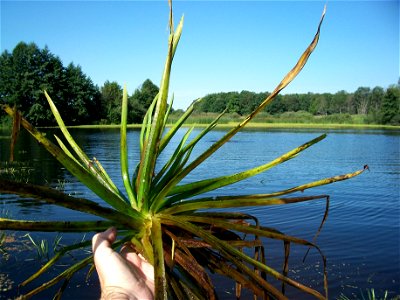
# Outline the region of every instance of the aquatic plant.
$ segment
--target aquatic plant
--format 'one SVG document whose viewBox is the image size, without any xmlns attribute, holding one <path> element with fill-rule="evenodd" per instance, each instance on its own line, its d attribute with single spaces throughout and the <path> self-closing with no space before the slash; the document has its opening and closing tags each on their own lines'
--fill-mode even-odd
<svg viewBox="0 0 400 300">
<path fill-rule="evenodd" d="M 364 300 L 387 300 L 388 294 L 388 293 L 387 289 L 384 293 L 383 297 L 379 298 L 379 297 L 375 295 L 375 291 L 372 287 L 371 289 L 366 289 L 366 297 L 364 294 L 362 290 L 360 290 L 360 296 L 357 296 L 357 298 Z M 346 296 L 347 295 L 341 294 L 338 298 L 337 300 L 349 300 L 351 299 Z M 392 299 L 398 299 L 396 298 L 398 297 L 394 298 Z"/>
<path fill-rule="evenodd" d="M 36 240 L 28 233 L 21 237 L 27 237 L 37 253 L 37 257 L 40 261 L 44 259 L 49 260 L 50 254 L 50 252 L 48 240 L 44 239 L 38 240 Z M 52 244 L 52 252 L 55 253 L 57 252 L 57 248 L 59 247 L 62 236 L 57 236 L 54 240 Z"/>
<path fill-rule="evenodd" d="M 111 207 L 106 207 L 87 199 L 69 196 L 57 190 L 46 187 L 0 179 L 0 192 L 34 198 L 56 205 L 98 216 L 101 221 L 31 221 L 0 218 L 0 229 L 28 231 L 78 232 L 102 231 L 114 225 L 120 234 L 113 246 L 118 247 L 127 241 L 132 242 L 140 253 L 155 267 L 155 299 L 216 299 L 215 288 L 207 270 L 231 278 L 236 284 L 236 296 L 240 297 L 242 287 L 248 289 L 258 297 L 280 299 L 285 299 L 285 287 L 290 285 L 319 299 L 325 299 L 329 296 L 324 256 L 318 246 L 313 242 L 285 234 L 275 229 L 262 226 L 254 216 L 239 211 L 241 207 L 256 206 L 283 205 L 321 199 L 326 200 L 326 209 L 317 236 L 327 216 L 329 195 L 299 196 L 297 192 L 351 178 L 362 173 L 364 169 L 348 174 L 322 179 L 266 194 L 251 194 L 211 197 L 201 195 L 259 174 L 287 161 L 325 138 L 325 133 L 263 165 L 234 174 L 186 183 L 187 176 L 233 137 L 274 99 L 300 72 L 318 43 L 321 25 L 325 14 L 324 10 L 315 36 L 294 67 L 282 80 L 275 89 L 255 110 L 196 158 L 191 157 L 194 147 L 217 125 L 222 113 L 196 136 L 190 138 L 193 128 L 188 128 L 165 165 L 157 159 L 193 111 L 193 103 L 174 125 L 166 126 L 172 103 L 168 104 L 169 84 L 172 63 L 182 31 L 183 16 L 175 30 L 170 9 L 168 52 L 159 92 L 146 113 L 140 133 L 140 163 L 134 167 L 128 165 L 127 120 L 128 100 L 126 86 L 123 91 L 121 121 L 120 158 L 124 192 L 119 189 L 96 158 L 90 159 L 71 136 L 50 96 L 45 92 L 47 100 L 67 143 L 55 135 L 58 146 L 49 140 L 14 109 L 6 105 L 1 106 L 14 120 L 12 144 L 14 143 L 21 125 L 71 173 Z M 303 245 L 307 249 L 316 249 L 321 255 L 324 271 L 321 279 L 324 283 L 324 291 L 320 292 L 292 279 L 288 274 L 290 249 L 291 244 Z M 58 297 L 74 273 L 93 263 L 92 254 L 71 266 L 49 281 L 42 284 L 23 295 L 27 298 L 63 280 Z M 282 241 L 284 260 L 282 271 L 275 270 L 267 264 L 264 251 L 266 239 Z M 39 270 L 20 285 L 25 286 L 50 269 L 58 259 L 70 251 L 91 246 L 88 240 L 62 248 Z M 271 278 L 281 281 L 281 289 L 271 283 Z M 236 208 L 239 212 L 223 209 Z"/>
</svg>

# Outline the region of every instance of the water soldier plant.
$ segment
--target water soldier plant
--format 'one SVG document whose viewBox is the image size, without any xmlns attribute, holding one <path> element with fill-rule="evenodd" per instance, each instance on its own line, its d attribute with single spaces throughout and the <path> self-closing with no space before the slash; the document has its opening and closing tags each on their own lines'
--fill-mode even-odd
<svg viewBox="0 0 400 300">
<path fill-rule="evenodd" d="M 12 139 L 13 145 L 21 125 L 70 172 L 100 198 L 112 207 L 107 207 L 87 199 L 70 196 L 57 190 L 46 187 L 0 179 L 0 192 L 33 198 L 53 204 L 100 217 L 99 221 L 70 221 L 62 220 L 55 222 L 18 220 L 7 218 L 0 218 L 0 230 L 68 232 L 81 232 L 102 231 L 113 225 L 118 229 L 119 235 L 115 248 L 128 241 L 132 242 L 140 253 L 155 267 L 155 299 L 217 299 L 210 272 L 217 273 L 232 279 L 236 284 L 236 296 L 240 297 L 242 287 L 248 289 L 258 298 L 286 299 L 285 286 L 290 285 L 319 299 L 325 299 L 329 296 L 324 255 L 315 243 L 283 233 L 275 229 L 263 227 L 255 217 L 240 211 L 242 207 L 255 206 L 283 205 L 321 199 L 325 199 L 327 205 L 321 226 L 325 221 L 329 204 L 329 195 L 299 196 L 297 192 L 351 178 L 362 173 L 364 169 L 348 174 L 322 179 L 266 194 L 225 196 L 211 197 L 201 195 L 259 174 L 295 157 L 301 152 L 324 139 L 326 135 L 321 135 L 261 166 L 235 174 L 186 183 L 185 177 L 226 143 L 271 102 L 296 76 L 304 66 L 317 44 L 324 15 L 324 10 L 315 36 L 296 64 L 275 89 L 254 111 L 196 158 L 190 157 L 194 148 L 208 132 L 216 126 L 221 115 L 194 137 L 190 137 L 193 127 L 185 130 L 182 126 L 193 110 L 193 103 L 181 118 L 172 126 L 166 126 L 172 103 L 168 104 L 169 84 L 172 63 L 182 31 L 183 16 L 175 30 L 173 23 L 172 8 L 170 10 L 168 52 L 159 92 L 149 108 L 143 122 L 140 135 L 140 163 L 134 166 L 128 165 L 127 118 L 128 101 L 126 86 L 123 93 L 121 121 L 120 158 L 124 192 L 119 189 L 96 158 L 90 159 L 71 136 L 50 96 L 45 92 L 47 100 L 67 143 L 55 135 L 58 147 L 35 128 L 13 108 L 6 105 L 1 106 L 14 120 Z M 290 248 L 292 244 L 302 245 L 307 249 L 312 248 L 319 252 L 324 266 L 323 279 L 325 291 L 318 291 L 292 279 L 288 274 Z M 49 281 L 42 283 L 22 296 L 28 298 L 59 282 L 64 281 L 56 295 L 58 299 L 74 273 L 90 265 L 93 271 L 93 256 L 89 254 L 86 258 L 71 266 Z M 284 264 L 281 271 L 275 270 L 265 261 L 264 244 L 267 239 L 282 241 L 284 257 Z M 62 248 L 39 270 L 20 285 L 25 286 L 47 271 L 64 255 L 74 250 L 91 246 L 88 240 Z M 161 165 L 159 157 L 179 129 L 186 132 L 165 164 Z M 276 279 L 281 283 L 281 287 L 271 283 Z M 237 208 L 239 212 L 224 209 Z"/>
</svg>

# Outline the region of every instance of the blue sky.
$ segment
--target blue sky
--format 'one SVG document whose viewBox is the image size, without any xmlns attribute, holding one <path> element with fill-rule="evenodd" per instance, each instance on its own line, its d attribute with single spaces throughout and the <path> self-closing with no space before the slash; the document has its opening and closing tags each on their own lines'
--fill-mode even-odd
<svg viewBox="0 0 400 300">
<path fill-rule="evenodd" d="M 314 36 L 325 2 L 317 1 L 174 1 L 175 24 L 184 13 L 185 20 L 182 38 L 175 57 L 171 81 L 171 90 L 175 95 L 174 108 L 186 108 L 192 100 L 213 92 L 250 90 L 255 92 L 272 91 L 282 78 L 292 67 Z M 71 62 L 81 66 L 84 72 L 100 87 L 106 80 L 115 81 L 122 85 L 126 83 L 131 94 L 147 77 L 159 86 L 167 48 L 168 1 L 1 1 L 1 51 L 11 51 L 19 41 L 34 42 L 41 48 L 47 45 L 52 53 L 60 57 L 65 66 Z M 340 90 L 352 92 L 361 86 L 381 86 L 385 88 L 399 80 L 399 0 L 391 1 L 329 1 L 319 44 L 303 71 L 283 93 L 329 92 L 334 93 Z"/>
</svg>

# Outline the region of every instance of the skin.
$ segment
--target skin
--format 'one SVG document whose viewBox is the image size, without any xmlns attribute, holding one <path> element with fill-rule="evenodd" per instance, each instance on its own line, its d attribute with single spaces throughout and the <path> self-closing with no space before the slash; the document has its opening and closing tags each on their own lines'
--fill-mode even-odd
<svg viewBox="0 0 400 300">
<path fill-rule="evenodd" d="M 152 265 L 146 261 L 141 254 L 137 254 L 132 244 L 125 244 L 122 248 L 119 254 L 110 247 L 116 239 L 117 233 L 116 229 L 112 227 L 105 231 L 94 235 L 92 242 L 92 247 L 94 255 L 94 260 L 101 287 L 101 299 L 106 300 L 131 300 L 136 299 L 141 300 L 150 299 L 154 299 L 154 269 Z"/>
</svg>

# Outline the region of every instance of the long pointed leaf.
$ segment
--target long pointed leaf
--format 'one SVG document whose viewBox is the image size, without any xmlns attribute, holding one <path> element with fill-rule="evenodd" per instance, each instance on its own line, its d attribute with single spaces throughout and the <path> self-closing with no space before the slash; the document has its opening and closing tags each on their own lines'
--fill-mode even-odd
<svg viewBox="0 0 400 300">
<path fill-rule="evenodd" d="M 176 216 L 177 219 L 187 222 L 203 223 L 208 224 L 225 229 L 230 230 L 267 237 L 268 238 L 282 240 L 287 242 L 291 242 L 302 245 L 314 247 L 318 249 L 318 247 L 310 242 L 306 241 L 306 240 L 291 236 L 281 233 L 267 229 L 262 228 L 250 225 L 244 225 L 226 221 L 218 218 L 203 217 L 191 215 L 189 216 Z"/>
<path fill-rule="evenodd" d="M 274 167 L 297 156 L 301 152 L 305 150 L 315 144 L 319 142 L 326 137 L 326 133 L 288 152 L 272 161 L 268 163 L 246 171 L 231 175 L 227 176 L 223 176 L 211 179 L 204 180 L 193 183 L 188 184 L 175 187 L 168 195 L 180 194 L 172 198 L 167 202 L 172 203 L 176 201 L 187 198 L 223 187 L 240 181 L 256 175 Z"/>
<path fill-rule="evenodd" d="M 264 271 L 273 276 L 277 279 L 286 282 L 286 283 L 295 287 L 320 299 L 327 299 L 325 297 L 315 290 L 308 287 L 287 277 L 284 276 L 275 270 L 260 262 L 253 259 L 235 248 L 231 246 L 227 242 L 220 240 L 206 231 L 188 222 L 183 221 L 179 221 L 177 217 L 171 217 L 170 221 L 169 218 L 163 216 L 162 221 L 164 223 L 168 223 L 176 225 L 184 229 L 189 231 L 202 238 L 209 243 L 227 257 L 239 267 L 254 279 L 260 284 L 265 284 L 265 281 L 251 270 L 247 271 L 248 268 L 241 263 L 238 259 L 250 264 L 259 269 Z M 281 298 L 283 295 L 279 292 L 276 296 L 280 295 Z"/>
<path fill-rule="evenodd" d="M 259 198 L 255 199 L 251 196 L 235 197 L 213 197 L 197 199 L 176 204 L 170 207 L 163 210 L 162 211 L 163 214 L 176 214 L 181 213 L 187 211 L 194 211 L 203 209 L 218 208 L 232 208 L 236 207 L 257 206 L 265 206 L 276 205 L 289 204 L 313 200 L 321 199 L 326 197 L 326 195 L 320 195 L 316 196 L 301 197 L 285 198 L 277 198 L 271 197 Z"/>
<path fill-rule="evenodd" d="M 10 219 L 0 218 L 0 230 L 7 230 L 30 231 L 53 232 L 77 232 L 98 231 L 102 231 L 112 226 L 120 227 L 115 222 L 107 221 L 36 221 L 16 220 Z"/>
<path fill-rule="evenodd" d="M 96 167 L 101 163 L 98 162 L 96 166 L 93 163 L 79 146 L 75 141 L 69 132 L 63 121 L 61 116 L 57 108 L 51 98 L 45 90 L 44 92 L 47 100 L 58 125 L 67 141 L 83 163 L 82 167 L 97 178 L 101 180 L 103 184 L 108 188 L 119 194 L 116 188 L 114 183 L 110 183 L 111 179 L 102 167 L 100 169 Z"/>
<path fill-rule="evenodd" d="M 167 122 L 168 119 L 172 109 L 172 107 L 174 100 L 174 95 L 173 93 L 170 101 L 170 102 L 167 107 L 167 110 L 164 117 L 164 122 L 162 127 L 165 128 L 166 128 Z M 161 154 L 162 149 L 161 148 L 161 141 L 160 143 L 159 151 Z"/>
<path fill-rule="evenodd" d="M 73 250 L 90 246 L 92 242 L 90 239 L 89 241 L 87 241 L 68 246 L 63 248 L 59 251 L 44 265 L 34 274 L 19 285 L 24 286 L 26 285 L 34 280 L 50 268 L 55 263 L 65 254 Z"/>
<path fill-rule="evenodd" d="M 173 153 L 170 158 L 160 171 L 158 173 L 154 179 L 155 184 L 156 183 L 160 180 L 171 165 L 174 161 L 176 161 L 182 157 L 181 152 L 185 144 L 191 133 L 194 128 L 192 126 L 185 134 L 182 138 L 180 142 Z"/>
<path fill-rule="evenodd" d="M 323 179 L 288 189 L 277 192 L 265 194 L 244 195 L 232 196 L 222 196 L 210 198 L 203 198 L 192 200 L 188 200 L 177 204 L 163 210 L 163 213 L 174 213 L 186 211 L 189 211 L 206 208 L 216 208 L 218 207 L 217 203 L 223 203 L 224 207 L 238 207 L 241 205 L 245 206 L 262 205 L 273 205 L 291 203 L 290 201 L 295 201 L 307 198 L 309 197 L 285 198 L 275 198 L 279 196 L 301 191 L 315 187 L 334 183 L 352 178 L 361 174 L 369 168 L 366 164 L 363 169 L 355 172 L 346 174 Z M 320 196 L 314 196 L 313 199 L 319 199 Z M 322 195 L 321 197 L 326 197 L 326 195 Z M 198 203 L 204 202 L 204 204 L 200 204 Z M 260 199 L 260 202 L 256 201 Z M 240 201 L 237 203 L 234 201 Z"/>
<path fill-rule="evenodd" d="M 17 108 L 15 104 L 13 111 L 13 116 L 12 131 L 10 149 L 10 162 L 13 162 L 14 160 L 14 150 L 17 140 L 20 130 L 21 115 Z"/>
<path fill-rule="evenodd" d="M 65 125 L 57 108 L 51 98 L 48 94 L 47 91 L 44 91 L 45 96 L 48 102 L 52 112 L 56 120 L 59 127 L 64 135 L 64 136 L 72 148 L 84 164 L 85 168 L 87 168 L 90 166 L 91 162 L 90 160 L 84 152 L 75 141 L 69 132 Z"/>
<path fill-rule="evenodd" d="M 249 122 L 261 111 L 278 95 L 280 91 L 290 83 L 299 73 L 306 63 L 309 57 L 317 45 L 320 33 L 320 29 L 325 15 L 325 7 L 319 23 L 318 28 L 313 40 L 301 56 L 296 64 L 293 68 L 283 79 L 271 94 L 250 114 L 241 122 L 237 126 L 232 129 L 226 134 L 218 141 L 216 142 L 197 158 L 193 161 L 185 168 L 182 171 L 178 176 L 165 187 L 167 193 L 192 171 L 221 147 L 227 142 Z M 156 209 L 160 209 L 157 206 Z"/>
<path fill-rule="evenodd" d="M 60 147 L 71 159 L 75 161 L 75 163 L 79 165 L 83 168 L 84 168 L 81 163 L 77 160 L 65 145 L 60 138 L 56 135 L 54 135 L 54 136 Z"/>
<path fill-rule="evenodd" d="M 78 271 L 85 267 L 86 266 L 91 263 L 93 263 L 93 255 L 91 255 L 86 258 L 73 265 L 49 281 L 45 283 L 24 295 L 22 297 L 23 299 L 27 299 L 40 292 L 56 284 L 62 280 L 68 278 L 69 278 Z M 113 243 L 112 248 L 114 249 L 118 247 L 122 244 L 128 241 L 132 237 L 128 236 L 126 237 Z"/>
<path fill-rule="evenodd" d="M 175 172 L 173 172 L 171 177 L 165 176 L 164 180 L 161 184 L 157 184 L 155 190 L 157 190 L 157 197 L 152 201 L 151 206 L 151 211 L 158 211 L 162 205 L 166 205 L 165 198 L 169 191 L 179 180 L 179 173 Z M 219 120 L 225 112 L 225 111 L 219 115 L 199 134 L 189 142 L 179 154 L 177 159 L 174 161 L 180 161 L 182 158 L 182 163 L 179 164 L 179 172 L 183 169 L 190 157 L 191 152 L 195 146 L 201 139 L 205 135 L 214 128 L 217 124 Z"/>
<path fill-rule="evenodd" d="M 146 198 L 150 189 L 152 176 L 153 176 L 156 161 L 159 151 L 160 142 L 163 131 L 164 122 L 167 106 L 167 100 L 169 88 L 169 84 L 172 61 L 181 35 L 183 23 L 183 16 L 175 33 L 172 32 L 172 28 L 170 28 L 171 32 L 169 40 L 168 52 L 159 92 L 159 96 L 156 105 L 152 123 L 146 143 L 144 146 L 136 184 L 138 196 L 138 207 L 141 208 L 144 204 L 144 211 L 147 211 L 149 207 L 147 207 L 149 204 Z"/>
<path fill-rule="evenodd" d="M 246 256 L 245 254 L 223 242 L 208 232 L 203 230 L 197 226 L 194 225 L 189 222 L 180 221 L 175 218 L 172 219 L 168 218 L 162 218 L 162 222 L 170 225 L 177 226 L 194 234 L 200 237 L 205 241 L 209 243 L 224 256 L 233 263 L 243 272 L 249 276 L 258 284 L 263 288 L 269 291 L 272 295 L 278 299 L 287 299 L 277 289 L 257 275 L 253 270 L 251 270 L 241 262 L 239 261 L 238 257 Z M 274 272 L 279 273 L 270 268 L 266 266 L 262 266 L 270 272 Z M 230 252 L 226 250 L 223 246 L 227 246 L 229 248 Z M 233 251 L 233 254 L 229 253 Z"/>
<path fill-rule="evenodd" d="M 127 204 L 122 196 L 114 192 L 103 179 L 101 175 L 96 176 L 89 172 L 79 164 L 78 164 L 58 147 L 50 141 L 24 118 L 21 118 L 21 125 L 41 144 L 70 172 L 84 184 L 88 187 L 101 198 L 103 199 L 116 209 L 121 211 L 125 211 L 130 215 L 134 210 Z M 7 105 L 1 105 L 8 114 L 12 115 L 13 113 L 12 109 Z"/>
<path fill-rule="evenodd" d="M 159 93 L 157 93 L 149 107 L 143 119 L 140 136 L 140 153 L 143 153 L 144 145 L 145 141 L 148 140 L 150 128 L 151 126 L 152 117 L 154 108 L 157 102 L 159 95 Z"/>
<path fill-rule="evenodd" d="M 89 264 L 93 262 L 93 256 L 90 256 L 86 258 L 75 264 L 60 274 L 49 281 L 45 283 L 31 291 L 22 296 L 22 299 L 27 299 L 48 288 L 56 284 L 62 280 L 68 278 L 70 278 L 72 274 L 73 274 L 80 270 Z"/>
<path fill-rule="evenodd" d="M 125 214 L 126 210 L 121 212 L 110 208 L 100 206 L 99 204 L 88 199 L 72 197 L 66 194 L 53 189 L 42 186 L 22 183 L 18 183 L 0 178 L 0 193 L 10 193 L 19 195 L 23 197 L 32 197 L 53 204 L 75 210 L 99 216 L 127 226 L 131 228 L 135 228 L 140 229 L 143 223 L 143 217 L 139 212 L 133 211 L 131 215 Z"/>
<path fill-rule="evenodd" d="M 127 90 L 125 84 L 123 91 L 122 109 L 121 116 L 120 151 L 121 172 L 123 181 L 130 203 L 133 208 L 137 209 L 137 203 L 130 180 L 129 172 L 128 159 L 127 136 L 127 121 L 128 103 L 128 99 Z"/>
<path fill-rule="evenodd" d="M 194 105 L 202 99 L 197 99 L 199 100 L 194 101 L 185 112 L 178 120 L 169 130 L 165 135 L 161 141 L 160 144 L 160 152 L 162 151 L 172 138 L 178 130 L 192 113 L 194 109 Z"/>
<path fill-rule="evenodd" d="M 167 300 L 167 286 L 165 273 L 164 258 L 164 254 L 162 236 L 161 224 L 157 218 L 153 218 L 151 232 L 152 236 L 153 250 L 154 255 L 155 289 L 155 300 Z"/>
<path fill-rule="evenodd" d="M 269 194 L 267 195 L 273 197 L 284 195 L 300 191 L 304 191 L 304 190 L 333 183 L 349 179 L 357 176 L 361 174 L 366 170 L 370 170 L 369 169 L 368 165 L 365 165 L 364 168 L 355 172 L 336 176 L 319 180 L 305 184 L 299 186 Z M 266 195 L 254 195 L 255 198 L 259 197 L 262 198 L 266 196 Z"/>
<path fill-rule="evenodd" d="M 170 49 L 168 54 L 162 81 L 160 89 L 160 93 L 156 105 L 154 115 L 148 138 L 144 146 L 136 184 L 138 193 L 138 206 L 140 210 L 143 205 L 145 210 L 147 210 L 146 206 L 148 202 L 146 198 L 150 189 L 152 177 L 154 172 L 158 152 L 159 140 L 163 130 L 162 128 L 165 114 L 166 106 L 167 108 L 166 102 L 168 94 L 169 80 L 172 61 L 172 41 L 170 41 Z M 169 38 L 172 39 L 173 35 Z"/>
</svg>

